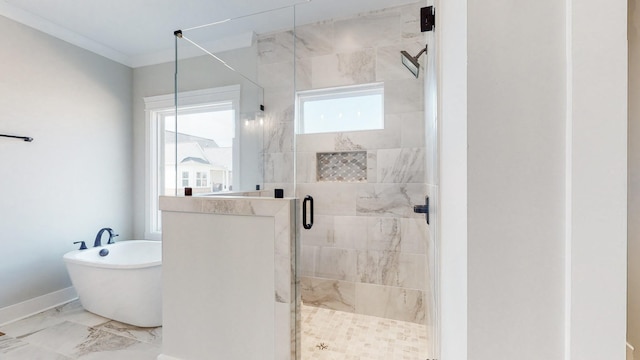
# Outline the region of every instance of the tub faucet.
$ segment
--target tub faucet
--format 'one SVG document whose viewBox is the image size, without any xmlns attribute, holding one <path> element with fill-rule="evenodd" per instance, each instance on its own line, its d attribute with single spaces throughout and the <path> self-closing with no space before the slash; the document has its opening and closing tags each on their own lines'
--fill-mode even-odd
<svg viewBox="0 0 640 360">
<path fill-rule="evenodd" d="M 109 238 L 107 244 L 111 244 L 114 243 L 113 238 L 120 235 L 114 233 L 112 229 L 110 228 L 103 228 L 98 231 L 94 244 L 94 247 L 100 247 L 101 245 L 101 239 L 104 232 L 107 231 L 109 235 Z"/>
</svg>

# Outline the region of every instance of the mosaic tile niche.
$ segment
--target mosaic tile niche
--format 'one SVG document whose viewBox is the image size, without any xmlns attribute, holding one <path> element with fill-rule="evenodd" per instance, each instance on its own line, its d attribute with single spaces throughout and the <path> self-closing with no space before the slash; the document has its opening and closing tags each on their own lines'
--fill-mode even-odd
<svg viewBox="0 0 640 360">
<path fill-rule="evenodd" d="M 356 151 L 354 152 L 343 152 L 321 153 L 316 153 L 317 171 L 317 181 L 336 182 L 365 182 L 367 179 L 367 156 L 366 151 Z"/>
</svg>

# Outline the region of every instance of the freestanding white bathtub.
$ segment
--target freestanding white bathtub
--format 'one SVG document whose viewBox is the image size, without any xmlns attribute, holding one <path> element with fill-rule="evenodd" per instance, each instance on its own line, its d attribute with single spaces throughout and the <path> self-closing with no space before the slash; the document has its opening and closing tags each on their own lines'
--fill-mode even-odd
<svg viewBox="0 0 640 360">
<path fill-rule="evenodd" d="M 63 257 L 71 280 L 78 294 L 82 306 L 87 310 L 98 315 L 125 323 L 141 327 L 154 327 L 162 325 L 162 299 L 161 282 L 162 244 L 158 241 L 136 240 L 127 240 L 104 246 L 68 252 Z M 105 257 L 99 254 L 102 249 L 107 249 L 109 253 Z"/>
</svg>

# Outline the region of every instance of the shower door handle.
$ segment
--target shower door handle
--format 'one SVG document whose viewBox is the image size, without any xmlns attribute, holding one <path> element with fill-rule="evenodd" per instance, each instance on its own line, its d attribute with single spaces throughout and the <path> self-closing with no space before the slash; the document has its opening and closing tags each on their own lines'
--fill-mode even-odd
<svg viewBox="0 0 640 360">
<path fill-rule="evenodd" d="M 314 213 L 313 198 L 309 195 L 308 195 L 304 198 L 303 202 L 302 217 L 303 225 L 304 229 L 311 229 L 313 225 L 313 211 Z M 309 219 L 307 219 L 307 208 L 309 208 Z"/>
<path fill-rule="evenodd" d="M 425 215 L 426 223 L 428 224 L 430 223 L 429 214 L 429 196 L 425 197 L 425 204 L 423 205 L 414 205 L 414 213 L 424 213 Z"/>
</svg>

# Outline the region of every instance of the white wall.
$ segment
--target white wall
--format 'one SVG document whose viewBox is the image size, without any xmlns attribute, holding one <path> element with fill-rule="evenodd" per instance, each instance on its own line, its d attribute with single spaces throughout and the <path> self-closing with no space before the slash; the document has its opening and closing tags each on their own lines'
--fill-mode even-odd
<svg viewBox="0 0 640 360">
<path fill-rule="evenodd" d="M 131 89 L 132 71 L 126 67 L 0 16 L 0 32 L 5 35 L 0 56 L 3 71 L 0 80 L 0 133 L 31 136 L 35 139 L 32 143 L 0 138 L 0 200 L 0 309 L 69 287 L 70 283 L 62 259 L 64 253 L 78 247 L 71 242 L 82 240 L 92 243 L 98 230 L 106 226 L 112 227 L 126 240 L 132 233 L 132 182 Z"/>
<path fill-rule="evenodd" d="M 564 3 L 552 0 L 507 6 L 501 1 L 468 2 L 468 234 L 469 359 L 559 359 L 563 354 L 564 246 L 564 214 L 565 84 Z"/>
<path fill-rule="evenodd" d="M 628 206 L 628 307 L 628 317 L 627 340 L 636 348 L 640 347 L 640 220 L 640 95 L 640 11 L 636 0 L 629 0 L 629 22 L 628 26 L 629 54 L 629 147 L 628 151 L 629 181 Z"/>
<path fill-rule="evenodd" d="M 627 184 L 627 0 L 610 1 L 603 7 L 601 2 L 594 0 L 567 0 L 570 45 L 568 51 L 571 70 L 567 77 L 569 90 L 568 111 L 567 196 L 567 229 L 567 281 L 572 285 L 567 290 L 567 321 L 571 327 L 566 339 L 570 359 L 623 359 L 625 355 L 626 291 Z M 598 8 L 597 21 L 601 26 L 594 27 L 594 8 Z"/>
<path fill-rule="evenodd" d="M 461 330 L 468 326 L 468 333 L 457 336 L 468 347 L 468 359 L 622 359 L 624 355 L 625 296 L 626 166 L 626 0 L 610 2 L 604 8 L 594 1 L 567 1 L 558 3 L 549 0 L 533 4 L 509 4 L 499 1 L 472 2 L 456 1 L 460 10 L 468 5 L 468 13 L 454 17 L 459 20 L 467 16 L 467 34 L 456 34 L 445 26 L 451 41 L 468 41 L 467 96 L 467 105 L 468 175 L 450 168 L 464 163 L 460 145 L 451 134 L 442 136 L 444 161 L 454 159 L 460 162 L 444 164 L 443 174 L 450 174 L 457 185 L 465 176 L 468 185 L 467 282 L 468 295 L 456 287 L 444 285 L 442 299 L 452 296 L 467 303 L 468 318 L 460 323 Z M 464 213 L 463 203 L 445 210 L 443 202 L 442 243 L 458 242 L 460 233 L 452 229 L 454 222 L 444 219 Z M 465 267 L 443 253 L 443 284 L 467 280 L 459 271 Z M 465 95 L 450 89 L 444 95 L 441 121 L 445 128 L 451 119 L 457 124 L 459 113 L 453 110 L 452 98 L 463 99 Z M 457 337 L 444 318 L 443 360 L 451 351 Z M 444 43 L 443 57 L 456 52 L 455 45 Z M 454 126 L 453 131 L 464 137 L 464 126 Z M 598 26 L 594 26 L 594 9 L 598 9 Z M 442 177 L 443 191 L 448 182 Z M 452 248 L 462 255 L 464 249 Z M 447 90 L 446 78 L 441 90 Z"/>
</svg>

